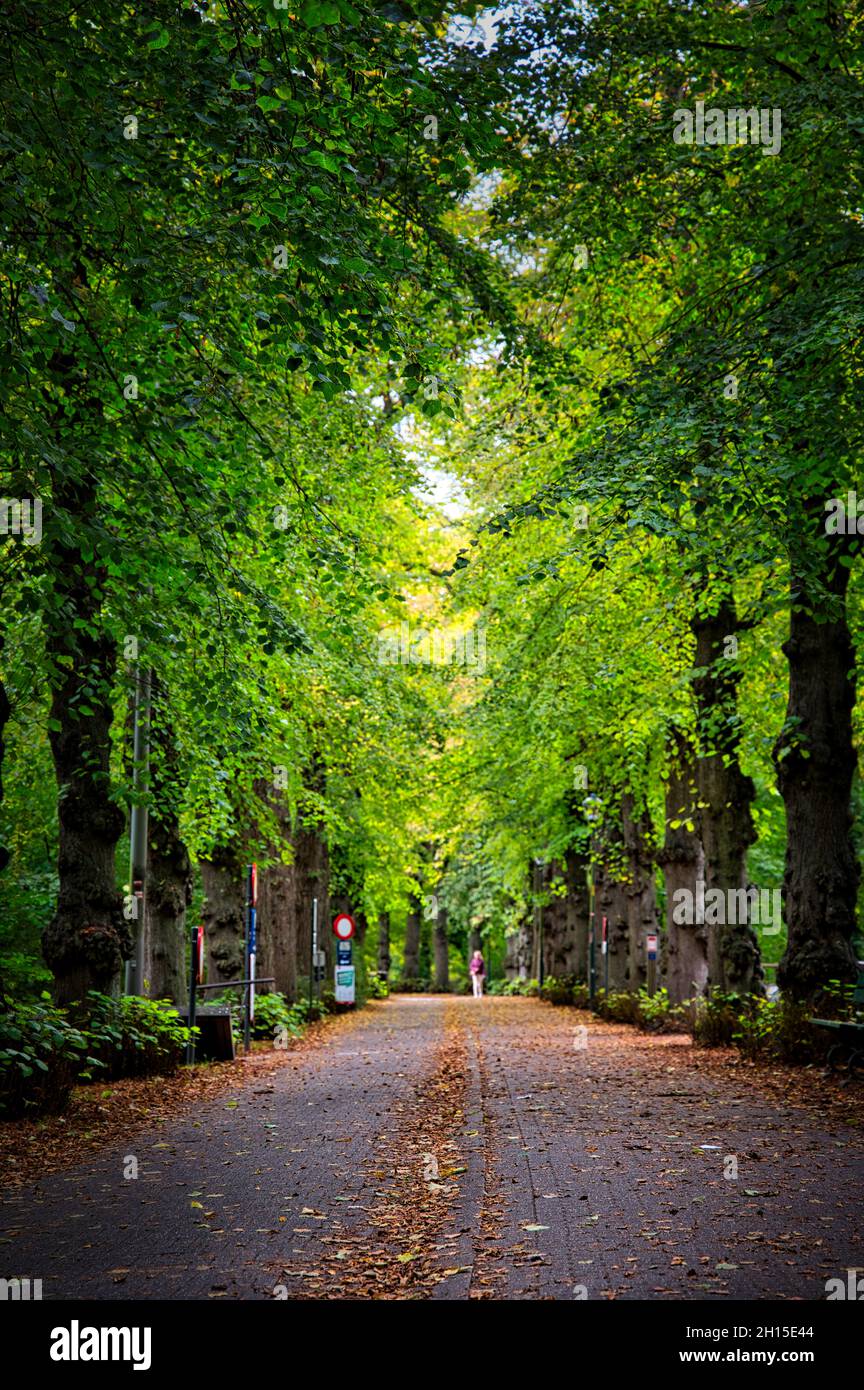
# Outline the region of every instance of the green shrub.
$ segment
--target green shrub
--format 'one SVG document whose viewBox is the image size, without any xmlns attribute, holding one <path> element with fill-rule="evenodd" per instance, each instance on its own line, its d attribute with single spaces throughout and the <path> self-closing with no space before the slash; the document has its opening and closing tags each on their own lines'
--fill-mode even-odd
<svg viewBox="0 0 864 1390">
<path fill-rule="evenodd" d="M 618 991 L 611 991 L 607 994 L 605 990 L 598 990 L 595 995 L 594 1010 L 601 1018 L 619 1023 L 638 1024 L 640 1018 L 639 1009 L 639 995 Z"/>
<path fill-rule="evenodd" d="M 416 977 L 410 977 L 406 978 L 401 978 L 390 984 L 390 991 L 393 993 L 422 993 L 429 992 L 431 987 L 430 980 Z"/>
<path fill-rule="evenodd" d="M 694 1040 L 705 1046 L 732 1046 L 734 1034 L 739 1031 L 741 1018 L 741 1000 L 739 996 L 714 989 L 696 1002 L 693 1030 Z"/>
<path fill-rule="evenodd" d="M 486 992 L 493 995 L 513 997 L 517 996 L 536 997 L 540 991 L 537 979 L 514 979 L 510 980 L 497 980 L 487 983 Z"/>
<path fill-rule="evenodd" d="M 54 1005 L 45 993 L 38 1003 L 15 1002 L 6 996 L 0 1009 L 0 1115 L 6 1119 L 41 1113 L 59 1113 L 65 1106 L 77 1077 L 91 1068 L 101 1068 L 101 1061 L 89 1054 L 89 1040 L 85 1033 L 71 1024 L 65 1011 Z"/>
<path fill-rule="evenodd" d="M 302 1032 L 302 1018 L 296 1006 L 290 1005 L 282 993 L 274 992 L 255 996 L 255 1015 L 252 1026 L 252 1034 L 255 1038 L 286 1041 L 288 1036 L 300 1036 Z M 238 1012 L 238 1019 L 242 1033 L 242 998 Z"/>
<path fill-rule="evenodd" d="M 389 997 L 390 989 L 388 980 L 381 978 L 377 973 L 370 973 L 367 980 L 367 997 L 371 999 L 385 999 Z"/>
<path fill-rule="evenodd" d="M 652 1032 L 664 1033 L 688 1031 L 688 1009 L 682 1005 L 673 1005 L 669 999 L 667 988 L 658 989 L 653 996 L 649 994 L 647 988 L 643 986 L 639 989 L 638 997 L 639 1027 Z"/>
<path fill-rule="evenodd" d="M 90 1053 L 102 1063 L 101 1079 L 114 1080 L 126 1077 L 170 1074 L 183 1061 L 191 1030 L 180 1020 L 169 1000 L 151 1000 L 136 996 L 111 997 L 90 990 L 84 1003 L 73 1006 L 69 1014 L 88 1038 Z"/>
<path fill-rule="evenodd" d="M 323 1018 L 330 1011 L 326 1000 L 315 997 L 310 1001 L 307 996 L 303 994 L 291 1007 L 293 1016 L 302 1024 Z"/>
<path fill-rule="evenodd" d="M 572 1005 L 574 998 L 574 989 L 577 984 L 576 977 L 570 974 L 558 977 L 552 976 L 547 978 L 539 992 L 541 998 L 555 1005 Z"/>
</svg>

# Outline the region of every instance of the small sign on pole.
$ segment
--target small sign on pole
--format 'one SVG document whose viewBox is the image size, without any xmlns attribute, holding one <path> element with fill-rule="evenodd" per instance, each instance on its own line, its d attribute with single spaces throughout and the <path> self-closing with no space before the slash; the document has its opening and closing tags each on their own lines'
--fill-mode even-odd
<svg viewBox="0 0 864 1390">
<path fill-rule="evenodd" d="M 653 997 L 656 987 L 658 941 L 657 934 L 648 933 L 646 937 L 647 977 L 646 983 L 649 996 Z"/>
<path fill-rule="evenodd" d="M 247 969 L 246 1004 L 244 1022 L 244 1049 L 248 1054 L 251 1044 L 251 1027 L 254 1017 L 255 968 L 256 952 L 257 896 L 257 863 L 252 863 L 248 871 L 246 958 Z"/>
<path fill-rule="evenodd" d="M 347 913 L 339 913 L 334 919 L 332 925 L 332 929 L 334 933 L 340 941 L 348 941 L 355 935 L 355 923 L 353 918 Z"/>
<path fill-rule="evenodd" d="M 342 966 L 337 964 L 335 971 L 335 997 L 337 1004 L 353 1005 L 355 1001 L 355 969 L 354 965 Z"/>
</svg>

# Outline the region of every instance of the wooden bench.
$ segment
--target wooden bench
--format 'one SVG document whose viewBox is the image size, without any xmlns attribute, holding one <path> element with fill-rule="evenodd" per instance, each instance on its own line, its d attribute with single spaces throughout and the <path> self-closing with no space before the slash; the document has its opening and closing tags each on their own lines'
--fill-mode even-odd
<svg viewBox="0 0 864 1390">
<path fill-rule="evenodd" d="M 815 1026 L 830 1031 L 836 1038 L 828 1053 L 827 1064 L 829 1071 L 835 1071 L 843 1067 L 849 1079 L 854 1075 L 856 1068 L 864 1068 L 864 963 L 859 962 L 859 973 L 852 997 L 852 1001 L 855 1018 L 847 1020 L 831 1020 L 811 1018 L 810 1022 Z"/>
</svg>

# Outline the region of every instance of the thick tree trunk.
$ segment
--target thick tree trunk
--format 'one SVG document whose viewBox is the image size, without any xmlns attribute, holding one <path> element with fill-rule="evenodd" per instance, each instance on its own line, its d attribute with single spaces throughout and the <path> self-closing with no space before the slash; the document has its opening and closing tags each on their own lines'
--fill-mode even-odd
<svg viewBox="0 0 864 1390">
<path fill-rule="evenodd" d="M 418 980 L 420 973 L 420 945 L 422 914 L 422 904 L 418 894 L 412 894 L 405 925 L 405 939 L 402 978 L 405 982 Z"/>
<path fill-rule="evenodd" d="M 588 977 L 588 949 L 590 922 L 590 895 L 588 883 L 588 858 L 583 850 L 572 847 L 565 854 L 565 875 L 567 886 L 566 908 L 567 912 L 569 948 L 565 972 L 574 975 L 578 981 L 586 982 Z"/>
<path fill-rule="evenodd" d="M 54 592 L 45 622 L 46 648 L 52 692 L 49 734 L 58 787 L 59 847 L 59 890 L 56 912 L 42 935 L 43 955 L 55 978 L 54 997 L 61 1004 L 82 998 L 90 988 L 112 993 L 118 986 L 121 963 L 131 952 L 131 941 L 115 879 L 115 850 L 124 826 L 124 813 L 111 796 L 110 766 L 113 683 L 117 645 L 103 628 L 101 608 L 106 573 L 84 548 L 97 505 L 93 485 L 71 481 L 56 486 L 55 507 L 79 523 L 70 540 L 52 539 L 49 561 Z"/>
<path fill-rule="evenodd" d="M 627 856 L 628 870 L 627 898 L 628 902 L 628 989 L 635 993 L 647 982 L 646 934 L 659 932 L 654 874 L 655 857 L 653 829 L 647 810 L 636 816 L 633 797 L 627 794 L 622 801 L 622 820 L 624 844 Z"/>
<path fill-rule="evenodd" d="M 670 1000 L 676 1004 L 704 994 L 708 983 L 708 929 L 701 920 L 704 904 L 704 855 L 698 831 L 699 820 L 697 778 L 694 751 L 683 733 L 675 729 L 669 744 L 669 767 L 665 797 L 665 840 L 657 858 L 663 870 L 666 892 L 666 928 L 664 957 L 665 981 Z M 693 904 L 692 923 L 675 922 L 675 909 L 684 903 Z"/>
<path fill-rule="evenodd" d="M 263 978 L 274 977 L 274 984 L 263 988 L 281 993 L 292 1003 L 297 997 L 297 951 L 296 870 L 294 864 L 272 863 L 260 875 L 258 912 L 259 942 L 256 964 L 257 973 Z"/>
<path fill-rule="evenodd" d="M 332 932 L 329 890 L 329 854 L 327 845 L 317 825 L 301 825 L 295 833 L 295 871 L 296 879 L 295 908 L 296 937 L 298 944 L 298 973 L 309 978 L 311 967 L 311 943 L 313 900 L 317 898 L 318 949 L 325 954 L 324 985 L 332 981 L 335 962 L 335 939 Z"/>
<path fill-rule="evenodd" d="M 840 562 L 844 538 L 819 535 L 807 553 L 820 564 L 820 578 L 829 600 L 798 574 L 793 577 L 790 635 L 783 648 L 789 664 L 790 679 L 786 721 L 774 749 L 779 788 L 786 807 L 787 843 L 784 884 L 787 947 L 777 972 L 780 989 L 796 998 L 817 1000 L 828 980 L 855 981 L 857 967 L 852 945 L 859 871 L 852 842 L 851 785 L 857 763 L 852 733 L 852 713 L 855 702 L 855 654 L 845 614 L 849 569 Z M 811 508 L 821 526 L 823 508 Z"/>
<path fill-rule="evenodd" d="M 202 914 L 205 931 L 205 946 L 207 954 L 207 977 L 210 984 L 244 978 L 244 958 L 245 908 L 246 888 L 244 878 L 245 866 L 238 858 L 235 850 L 217 846 L 209 860 L 202 860 L 201 864 L 204 898 Z"/>
<path fill-rule="evenodd" d="M 145 900 L 147 905 L 148 957 L 144 963 L 151 998 L 166 998 L 179 1003 L 186 999 L 188 988 L 186 965 L 186 911 L 192 897 L 192 876 L 189 856 L 180 836 L 179 815 L 178 756 L 171 726 L 164 686 L 154 676 L 151 739 L 153 754 L 150 781 L 153 803 L 148 819 L 148 856 Z"/>
<path fill-rule="evenodd" d="M 604 917 L 607 923 L 608 985 L 610 992 L 627 991 L 629 975 L 629 923 L 627 886 L 622 880 L 624 866 L 622 833 L 619 827 L 606 826 L 598 840 L 596 861 L 594 867 L 594 902 L 596 942 L 595 955 L 598 988 L 604 988 L 606 983 L 607 964 L 601 952 L 602 926 Z"/>
<path fill-rule="evenodd" d="M 176 820 L 166 824 L 151 815 L 149 822 L 149 857 L 146 888 L 147 920 L 149 931 L 149 961 L 145 966 L 150 984 L 149 997 L 182 1002 L 188 993 L 186 958 L 186 911 L 192 896 L 192 880 L 189 856 L 179 835 Z"/>
<path fill-rule="evenodd" d="M 390 951 L 390 917 L 389 912 L 380 912 L 378 918 L 377 970 L 380 977 L 389 978 L 391 960 Z"/>
<path fill-rule="evenodd" d="M 437 992 L 448 992 L 450 987 L 449 974 L 449 958 L 448 921 L 446 909 L 439 904 L 436 913 L 434 927 L 434 987 Z"/>
<path fill-rule="evenodd" d="M 566 875 L 566 865 L 558 861 L 552 861 L 542 870 L 542 887 L 547 900 L 542 909 L 544 975 L 557 977 L 569 973 L 573 953 L 569 930 L 569 920 Z"/>
<path fill-rule="evenodd" d="M 5 750 L 4 732 L 11 715 L 11 706 L 5 686 L 0 677 L 0 807 L 2 807 L 3 799 L 3 783 L 2 779 Z M 0 874 L 7 866 L 10 859 L 10 852 L 7 846 L 0 839 Z M 0 659 L 3 652 L 6 640 L 4 634 L 0 633 Z"/>
<path fill-rule="evenodd" d="M 255 783 L 256 794 L 266 804 L 276 821 L 275 843 L 267 845 L 267 865 L 259 870 L 256 945 L 256 976 L 263 979 L 273 976 L 274 984 L 261 986 L 263 992 L 280 992 L 292 1003 L 297 997 L 297 916 L 296 909 L 297 875 L 293 855 L 293 845 L 289 810 L 280 791 L 262 779 Z M 281 856 L 290 850 L 292 862 L 285 864 Z"/>
<path fill-rule="evenodd" d="M 531 978 L 532 964 L 534 956 L 535 916 L 531 899 L 532 895 L 534 866 L 532 861 L 529 865 L 527 873 L 526 890 L 527 903 L 524 916 L 515 935 L 512 957 L 516 978 L 523 980 Z M 469 960 L 475 949 L 480 949 L 480 935 L 476 934 L 472 932 L 469 939 Z"/>
<path fill-rule="evenodd" d="M 727 654 L 730 638 L 736 640 L 741 627 L 731 596 L 719 603 L 713 615 L 692 618 L 691 627 L 696 639 L 695 666 L 702 672 L 693 682 L 697 706 L 699 734 L 698 785 L 700 808 L 700 834 L 705 857 L 706 892 L 718 889 L 724 898 L 723 923 L 708 925 L 709 985 L 736 994 L 761 993 L 763 981 L 758 941 L 750 923 L 747 902 L 747 850 L 756 837 L 750 808 L 756 792 L 752 780 L 743 774 L 739 763 L 740 719 L 737 704 L 737 688 L 740 678 L 735 655 Z"/>
</svg>

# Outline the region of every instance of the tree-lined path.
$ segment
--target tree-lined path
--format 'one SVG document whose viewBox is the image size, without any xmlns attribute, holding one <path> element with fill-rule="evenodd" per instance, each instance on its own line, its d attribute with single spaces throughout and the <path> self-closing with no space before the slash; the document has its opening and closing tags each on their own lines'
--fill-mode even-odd
<svg viewBox="0 0 864 1390">
<path fill-rule="evenodd" d="M 783 1072 L 756 1071 L 694 1048 L 681 1036 L 654 1037 L 531 1000 L 402 995 L 333 1023 L 315 1042 L 274 1056 L 274 1066 L 157 1130 L 129 1136 L 88 1161 L 26 1188 L 5 1188 L 2 1236 L 19 1272 L 44 1279 L 44 1296 L 108 1299 L 333 1297 L 512 1298 L 824 1299 L 826 1281 L 864 1263 L 855 1217 L 864 1197 L 864 1143 L 861 1101 L 831 1085 L 821 1103 L 786 1096 Z M 138 1158 L 140 1177 L 124 1178 L 130 1156 Z"/>
</svg>

